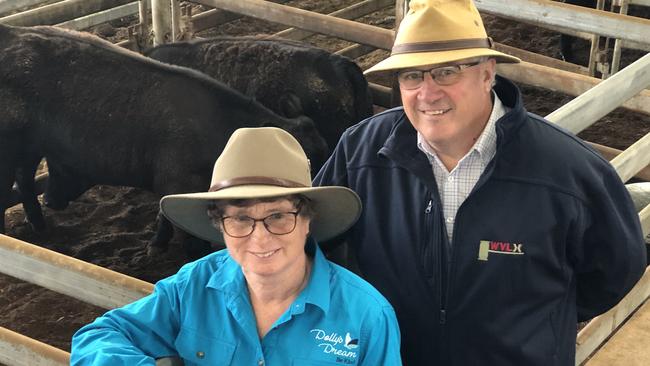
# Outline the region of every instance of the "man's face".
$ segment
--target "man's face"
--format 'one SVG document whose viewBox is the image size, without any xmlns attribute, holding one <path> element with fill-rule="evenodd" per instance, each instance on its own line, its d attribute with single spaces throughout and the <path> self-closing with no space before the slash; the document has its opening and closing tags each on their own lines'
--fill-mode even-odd
<svg viewBox="0 0 650 366">
<path fill-rule="evenodd" d="M 405 112 L 414 127 L 434 149 L 438 150 L 451 148 L 455 150 L 461 148 L 465 152 L 469 151 L 481 133 L 488 119 L 492 109 L 491 94 L 491 89 L 496 67 L 494 59 L 490 59 L 477 65 L 464 68 L 454 84 L 443 86 L 437 84 L 428 72 L 424 72 L 424 79 L 420 86 L 414 89 L 407 89 L 400 83 L 400 88 L 402 100 Z M 419 70 L 428 70 L 449 64 L 415 68 Z M 470 62 L 459 61 L 452 64 L 462 64 Z"/>
</svg>

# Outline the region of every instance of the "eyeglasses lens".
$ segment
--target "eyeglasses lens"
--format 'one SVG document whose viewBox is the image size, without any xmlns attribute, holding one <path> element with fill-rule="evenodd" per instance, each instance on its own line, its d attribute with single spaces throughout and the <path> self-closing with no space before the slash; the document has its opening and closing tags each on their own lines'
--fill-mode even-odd
<svg viewBox="0 0 650 366">
<path fill-rule="evenodd" d="M 291 232 L 295 229 L 297 212 L 283 212 L 272 214 L 262 219 L 256 219 L 246 216 L 232 216 L 222 218 L 222 226 L 225 232 L 230 236 L 239 238 L 248 236 L 254 231 L 255 223 L 259 221 L 263 222 L 265 228 L 271 233 L 277 235 L 284 235 Z"/>
</svg>

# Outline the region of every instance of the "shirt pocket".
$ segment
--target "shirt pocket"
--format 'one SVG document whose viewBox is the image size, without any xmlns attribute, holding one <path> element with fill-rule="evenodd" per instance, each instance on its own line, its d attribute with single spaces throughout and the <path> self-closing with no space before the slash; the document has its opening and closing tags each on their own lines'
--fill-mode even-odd
<svg viewBox="0 0 650 366">
<path fill-rule="evenodd" d="M 225 366 L 231 364 L 236 347 L 235 345 L 218 339 L 200 334 L 193 330 L 183 328 L 176 339 L 175 344 L 176 349 L 180 356 L 184 361 L 186 366 L 195 365 Z"/>
<path fill-rule="evenodd" d="M 337 366 L 346 365 L 343 363 L 331 362 L 327 361 L 323 361 L 304 359 L 293 359 L 292 366 Z M 356 364 L 356 360 L 353 364 L 353 365 Z"/>
</svg>

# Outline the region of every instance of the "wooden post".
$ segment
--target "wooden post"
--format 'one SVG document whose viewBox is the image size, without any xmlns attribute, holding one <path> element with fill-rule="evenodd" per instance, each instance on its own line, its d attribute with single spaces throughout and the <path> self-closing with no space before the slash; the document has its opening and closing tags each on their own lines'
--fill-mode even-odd
<svg viewBox="0 0 650 366">
<path fill-rule="evenodd" d="M 583 130 L 608 113 L 615 109 L 625 101 L 641 91 L 650 84 L 650 54 L 647 54 L 616 74 L 566 104 L 546 117 L 548 119 L 576 134 Z"/>
<path fill-rule="evenodd" d="M 181 12 L 180 5 L 178 0 L 171 0 L 171 20 L 172 42 L 174 42 L 182 39 L 181 30 Z"/>
<path fill-rule="evenodd" d="M 408 10 L 409 4 L 409 0 L 395 0 L 395 28 L 393 29 L 397 30 L 398 29 L 401 22 Z"/>
<path fill-rule="evenodd" d="M 151 6 L 151 0 L 138 0 L 138 13 L 139 15 L 138 34 L 137 38 L 138 42 L 138 49 L 143 50 L 151 46 L 150 32 L 151 28 L 150 21 L 150 15 L 149 10 Z"/>
<path fill-rule="evenodd" d="M 153 45 L 155 46 L 171 42 L 172 38 L 172 19 L 171 0 L 152 0 L 152 17 L 153 39 Z"/>
<path fill-rule="evenodd" d="M 19 26 L 46 25 L 51 25 L 61 23 L 73 19 L 102 11 L 126 4 L 134 0 L 107 0 L 99 1 L 77 0 L 65 0 L 59 2 L 23 12 L 0 18 L 0 23 Z"/>
<path fill-rule="evenodd" d="M 408 11 L 409 4 L 409 0 L 395 0 L 395 31 L 394 35 L 396 35 L 400 25 L 405 15 Z M 396 78 L 392 78 L 391 83 L 391 88 L 390 107 L 394 107 L 402 104 L 401 95 L 398 82 L 397 82 Z"/>
<path fill-rule="evenodd" d="M 600 34 L 593 34 L 591 37 L 591 44 L 588 65 L 589 75 L 595 76 L 596 67 L 596 63 L 600 61 L 598 56 L 599 48 Z M 604 10 L 604 0 L 597 0 L 596 7 L 597 10 Z"/>
<path fill-rule="evenodd" d="M 611 70 L 610 74 L 614 74 L 619 71 L 620 64 L 620 60 L 622 48 L 622 42 L 620 39 L 616 39 L 615 41 L 612 59 Z M 628 0 L 621 0 L 620 7 L 620 14 L 627 15 L 629 2 Z"/>
</svg>

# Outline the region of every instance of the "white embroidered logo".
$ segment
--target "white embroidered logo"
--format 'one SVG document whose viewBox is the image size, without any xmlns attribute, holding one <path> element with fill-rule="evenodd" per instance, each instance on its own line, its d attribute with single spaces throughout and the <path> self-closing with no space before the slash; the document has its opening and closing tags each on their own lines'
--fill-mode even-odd
<svg viewBox="0 0 650 366">
<path fill-rule="evenodd" d="M 359 339 L 355 338 L 352 338 L 349 332 L 346 333 L 345 338 L 335 332 L 327 332 L 321 329 L 313 329 L 309 331 L 314 337 L 315 340 L 320 341 L 317 346 L 322 349 L 323 353 L 330 354 L 337 356 L 336 362 L 348 364 L 353 364 L 357 357 L 357 352 L 351 350 L 358 348 Z"/>
</svg>

